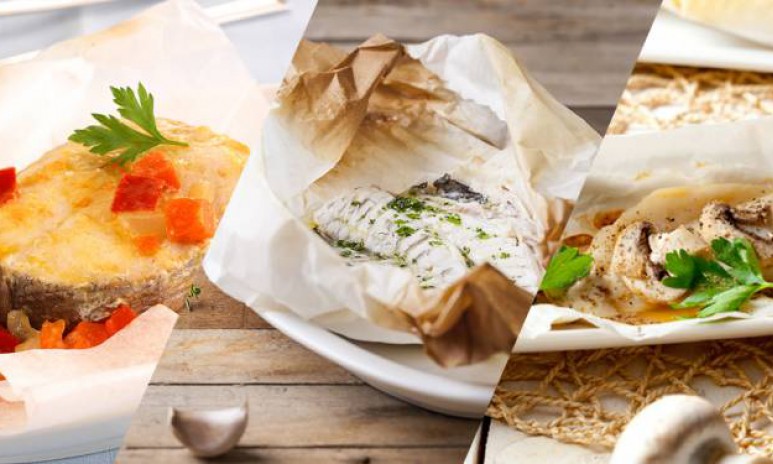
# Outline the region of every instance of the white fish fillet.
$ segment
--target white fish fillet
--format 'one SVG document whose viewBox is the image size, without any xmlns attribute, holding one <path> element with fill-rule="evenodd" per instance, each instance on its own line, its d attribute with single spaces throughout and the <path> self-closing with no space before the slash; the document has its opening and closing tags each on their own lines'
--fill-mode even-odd
<svg viewBox="0 0 773 464">
<path fill-rule="evenodd" d="M 313 218 L 319 233 L 342 250 L 341 254 L 354 260 L 375 260 L 410 268 L 423 288 L 442 288 L 464 276 L 472 266 L 489 261 L 516 284 L 535 292 L 542 269 L 533 245 L 518 234 L 518 218 L 503 205 L 418 193 L 408 196 L 396 196 L 377 188 L 358 188 L 352 192 L 332 200 L 315 212 Z"/>
</svg>

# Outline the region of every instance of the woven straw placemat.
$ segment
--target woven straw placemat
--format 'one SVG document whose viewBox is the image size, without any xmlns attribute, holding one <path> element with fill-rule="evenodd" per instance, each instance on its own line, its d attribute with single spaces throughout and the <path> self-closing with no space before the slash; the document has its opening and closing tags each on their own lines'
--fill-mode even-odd
<svg viewBox="0 0 773 464">
<path fill-rule="evenodd" d="M 773 74 L 649 64 L 638 64 L 627 84 L 608 130 L 608 134 L 621 134 L 670 129 L 692 124 L 731 122 L 773 115 Z"/>
<path fill-rule="evenodd" d="M 551 437 L 562 442 L 579 444 L 598 449 L 612 449 L 619 435 L 633 416 L 645 406 L 666 394 L 683 393 L 703 395 L 720 407 L 732 429 L 740 449 L 747 453 L 773 455 L 773 337 L 674 345 L 538 354 L 516 354 L 511 357 L 488 410 L 488 415 L 524 433 Z M 663 130 L 693 124 L 726 122 L 751 119 L 773 114 L 773 74 L 764 74 L 641 64 L 636 68 L 621 99 L 608 132 L 618 134 Z"/>
</svg>

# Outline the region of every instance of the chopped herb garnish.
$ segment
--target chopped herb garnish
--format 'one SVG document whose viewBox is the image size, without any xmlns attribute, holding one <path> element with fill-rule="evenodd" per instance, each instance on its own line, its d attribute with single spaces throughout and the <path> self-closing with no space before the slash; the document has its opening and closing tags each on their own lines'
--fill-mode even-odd
<svg viewBox="0 0 773 464">
<path fill-rule="evenodd" d="M 481 228 L 479 227 L 475 229 L 477 238 L 484 240 L 491 238 L 492 236 Z"/>
<path fill-rule="evenodd" d="M 409 226 L 403 226 L 399 227 L 396 231 L 397 235 L 398 235 L 402 237 L 408 237 L 412 235 L 417 231 L 413 228 Z"/>
<path fill-rule="evenodd" d="M 434 207 L 429 205 L 415 197 L 403 196 L 398 196 L 387 204 L 388 207 L 396 211 L 404 213 L 411 213 L 409 212 L 418 213 L 428 211 L 433 212 L 438 210 Z"/>
<path fill-rule="evenodd" d="M 592 256 L 586 254 L 580 253 L 578 249 L 574 247 L 562 246 L 556 254 L 551 258 L 539 288 L 546 294 L 552 298 L 556 298 L 575 283 L 581 279 L 589 275 L 593 264 L 593 260 Z"/>
<path fill-rule="evenodd" d="M 184 300 L 184 304 L 186 311 L 191 312 L 193 304 L 191 300 L 198 300 L 199 297 L 202 291 L 200 287 L 195 284 L 191 284 L 189 291 Z"/>
<path fill-rule="evenodd" d="M 501 252 L 499 256 L 502 259 L 507 259 L 511 257 L 511 254 L 507 252 Z"/>
<path fill-rule="evenodd" d="M 471 259 L 470 255 L 471 251 L 469 247 L 465 246 L 461 248 L 460 247 L 460 252 L 465 260 L 465 262 L 468 268 L 471 268 L 475 266 L 475 262 Z"/>
<path fill-rule="evenodd" d="M 346 250 L 341 251 L 340 256 L 345 257 L 350 257 L 353 255 L 353 251 L 349 249 L 344 249 Z"/>
<path fill-rule="evenodd" d="M 342 240 L 336 240 L 335 246 L 339 248 L 344 248 L 359 252 L 365 251 L 365 247 L 363 242 L 352 241 Z"/>
<path fill-rule="evenodd" d="M 182 142 L 171 140 L 162 135 L 158 129 L 154 112 L 154 100 L 152 94 L 148 93 L 140 82 L 137 94 L 129 87 L 122 88 L 114 86 L 110 88 L 121 117 L 135 124 L 141 131 L 130 126 L 114 115 L 92 114 L 93 118 L 100 124 L 76 130 L 68 139 L 90 148 L 90 152 L 99 155 L 106 155 L 112 152 L 117 152 L 110 160 L 121 165 L 136 161 L 142 155 L 160 145 L 189 146 Z"/>
<path fill-rule="evenodd" d="M 362 205 L 363 204 L 362 201 L 354 200 L 353 199 L 350 203 L 351 206 L 358 207 Z"/>
<path fill-rule="evenodd" d="M 454 213 L 448 213 L 444 218 L 446 221 L 452 224 L 459 226 L 462 224 L 462 220 L 460 216 L 458 214 Z"/>
</svg>

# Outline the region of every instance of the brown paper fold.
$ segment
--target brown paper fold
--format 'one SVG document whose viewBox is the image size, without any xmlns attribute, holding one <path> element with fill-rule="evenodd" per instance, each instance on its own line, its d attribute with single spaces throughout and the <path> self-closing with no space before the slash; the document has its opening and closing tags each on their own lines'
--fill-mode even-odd
<svg viewBox="0 0 773 464">
<path fill-rule="evenodd" d="M 383 36 L 374 36 L 347 55 L 328 45 L 304 41 L 297 51 L 291 71 L 278 94 L 279 108 L 272 113 L 305 150 L 301 165 L 320 174 L 306 189 L 285 188 L 271 171 L 271 159 L 267 160 L 269 184 L 276 183 L 274 191 L 286 205 L 304 205 L 295 213 L 308 220 L 308 211 L 339 193 L 361 185 L 375 185 L 393 192 L 403 191 L 417 183 L 413 173 L 423 171 L 442 174 L 449 166 L 480 164 L 507 144 L 508 128 L 489 108 L 463 98 L 447 88 L 439 77 L 405 52 L 403 46 Z M 466 277 L 437 293 L 414 292 L 407 289 L 401 301 L 391 303 L 392 327 L 415 331 L 423 341 L 426 351 L 438 364 L 449 367 L 482 362 L 494 354 L 511 350 L 534 296 L 530 292 L 517 286 L 490 264 L 473 268 Z M 562 225 L 565 220 L 563 210 L 555 221 Z M 283 192 L 299 192 L 297 197 Z"/>
<path fill-rule="evenodd" d="M 533 295 L 525 290 L 516 286 L 504 275 L 488 263 L 475 268 L 463 279 L 446 290 L 438 303 L 423 313 L 412 318 L 416 328 L 421 335 L 427 354 L 443 367 L 456 367 L 484 361 L 493 355 L 505 351 L 509 351 L 514 344 L 532 303 Z"/>
</svg>

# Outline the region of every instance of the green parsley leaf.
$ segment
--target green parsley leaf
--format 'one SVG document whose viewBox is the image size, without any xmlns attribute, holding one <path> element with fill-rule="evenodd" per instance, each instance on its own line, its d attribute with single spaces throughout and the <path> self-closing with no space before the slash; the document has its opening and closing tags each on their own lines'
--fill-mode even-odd
<svg viewBox="0 0 773 464">
<path fill-rule="evenodd" d="M 185 143 L 168 139 L 162 135 L 158 129 L 154 112 L 154 98 L 140 82 L 137 93 L 129 87 L 110 87 L 121 117 L 136 124 L 142 131 L 138 130 L 124 123 L 121 119 L 113 115 L 91 114 L 100 125 L 93 125 L 74 131 L 69 140 L 83 145 L 90 148 L 90 152 L 99 155 L 106 155 L 113 152 L 118 152 L 110 161 L 123 165 L 133 162 L 143 154 L 160 145 L 187 146 Z"/>
<path fill-rule="evenodd" d="M 732 242 L 724 238 L 719 238 L 712 241 L 711 247 L 718 261 L 726 265 L 730 274 L 740 282 L 747 285 L 761 284 L 765 282 L 756 253 L 749 241 L 744 239 L 737 239 Z"/>
<path fill-rule="evenodd" d="M 744 303 L 752 297 L 755 293 L 761 289 L 758 285 L 741 285 L 716 294 L 709 300 L 709 304 L 705 306 L 698 312 L 698 317 L 703 318 L 712 316 L 719 313 L 734 312 L 739 310 Z"/>
<path fill-rule="evenodd" d="M 676 251 L 668 253 L 666 256 L 665 268 L 670 275 L 662 280 L 663 285 L 673 288 L 689 289 L 693 287 L 698 276 L 698 267 L 696 263 L 696 258 L 689 254 L 686 250 L 681 249 Z"/>
<path fill-rule="evenodd" d="M 694 290 L 689 296 L 671 307 L 679 309 L 688 308 L 701 308 L 696 317 L 705 318 L 716 314 L 736 311 L 756 293 L 769 288 L 773 288 L 773 283 L 766 282 L 762 274 L 758 258 L 750 242 L 744 239 L 737 239 L 732 242 L 724 238 L 712 240 L 711 247 L 716 260 L 711 260 L 687 254 L 685 250 L 669 253 L 666 258 L 666 269 L 671 276 L 663 280 L 664 284 L 676 288 L 685 288 Z"/>
<path fill-rule="evenodd" d="M 558 252 L 552 257 L 548 265 L 544 276 L 540 285 L 540 290 L 544 291 L 548 296 L 556 297 L 576 282 L 589 275 L 593 264 L 593 256 L 580 253 L 578 249 L 574 247 L 562 246 Z"/>
</svg>

